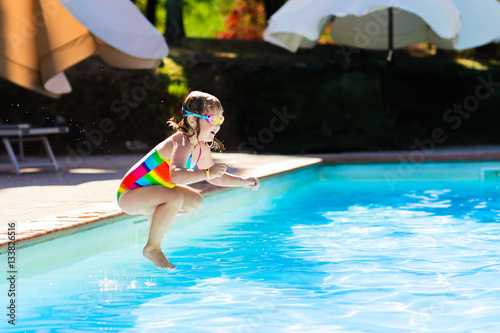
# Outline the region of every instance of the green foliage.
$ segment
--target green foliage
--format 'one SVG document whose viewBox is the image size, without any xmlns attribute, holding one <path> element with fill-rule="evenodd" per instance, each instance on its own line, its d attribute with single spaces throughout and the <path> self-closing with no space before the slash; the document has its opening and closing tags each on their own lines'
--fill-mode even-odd
<svg viewBox="0 0 500 333">
<path fill-rule="evenodd" d="M 184 0 L 183 7 L 183 16 L 185 33 L 187 37 L 200 38 L 210 38 L 215 37 L 216 33 L 225 29 L 224 20 L 224 16 L 220 14 L 227 11 L 232 5 L 232 0 Z M 166 0 L 158 0 L 156 15 L 156 27 L 163 35 L 166 25 Z M 144 14 L 146 11 L 147 0 L 137 0 L 136 5 Z"/>
<path fill-rule="evenodd" d="M 186 0 L 184 3 L 184 10 L 183 15 L 185 32 L 187 37 L 200 38 L 213 38 L 218 31 L 222 31 L 225 27 L 224 22 L 224 16 L 221 14 L 231 6 L 233 1 L 229 0 L 206 0 L 202 1 L 198 0 Z"/>
</svg>

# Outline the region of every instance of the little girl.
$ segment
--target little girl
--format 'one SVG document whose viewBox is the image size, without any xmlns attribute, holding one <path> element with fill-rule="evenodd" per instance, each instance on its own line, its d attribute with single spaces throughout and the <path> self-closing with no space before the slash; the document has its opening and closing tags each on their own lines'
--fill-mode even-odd
<svg viewBox="0 0 500 333">
<path fill-rule="evenodd" d="M 179 211 L 190 211 L 199 207 L 202 202 L 202 196 L 195 190 L 186 185 L 204 180 L 212 184 L 220 186 L 250 188 L 257 191 L 259 184 L 259 179 L 253 177 L 245 178 L 226 173 L 226 166 L 221 164 L 215 164 L 211 156 L 211 148 L 216 144 L 222 151 L 222 144 L 216 140 L 215 136 L 224 120 L 222 105 L 217 98 L 209 94 L 198 91 L 192 91 L 186 98 L 182 107 L 182 120 L 178 122 L 173 118 L 167 123 L 177 131 L 161 142 L 127 172 L 120 185 L 118 192 L 118 202 L 120 207 L 125 213 L 133 215 L 145 215 L 151 220 L 151 224 L 147 243 L 143 250 L 143 255 L 157 267 L 164 269 L 176 267 L 165 257 L 161 250 L 161 242 L 166 231 L 172 221 Z M 194 170 L 197 165 L 198 170 Z"/>
</svg>

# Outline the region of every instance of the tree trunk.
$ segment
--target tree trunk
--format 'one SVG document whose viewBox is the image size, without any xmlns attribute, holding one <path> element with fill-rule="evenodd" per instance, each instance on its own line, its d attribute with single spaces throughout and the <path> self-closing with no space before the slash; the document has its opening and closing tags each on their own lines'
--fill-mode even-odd
<svg viewBox="0 0 500 333">
<path fill-rule="evenodd" d="M 157 0 L 149 0 L 147 1 L 146 16 L 147 18 L 151 23 L 154 27 L 156 24 L 156 12 Z"/>
<path fill-rule="evenodd" d="M 182 0 L 167 0 L 166 4 L 167 14 L 165 36 L 167 43 L 173 45 L 180 45 L 182 39 L 185 35 L 183 24 L 182 9 Z"/>
<path fill-rule="evenodd" d="M 264 5 L 266 13 L 266 20 L 270 20 L 269 19 L 286 1 L 287 0 L 264 0 Z"/>
</svg>

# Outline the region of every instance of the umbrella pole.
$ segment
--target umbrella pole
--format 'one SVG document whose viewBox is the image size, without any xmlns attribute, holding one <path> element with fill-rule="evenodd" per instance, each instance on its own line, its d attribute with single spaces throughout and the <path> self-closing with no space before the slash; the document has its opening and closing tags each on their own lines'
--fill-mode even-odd
<svg viewBox="0 0 500 333">
<path fill-rule="evenodd" d="M 390 106 L 392 102 L 392 92 L 394 84 L 393 80 L 394 58 L 394 28 L 393 11 L 393 7 L 388 7 L 388 21 L 389 19 L 388 26 L 388 48 L 389 50 L 387 58 L 387 64 L 389 80 L 388 92 L 387 105 L 386 107 L 388 112 L 390 111 Z"/>
</svg>

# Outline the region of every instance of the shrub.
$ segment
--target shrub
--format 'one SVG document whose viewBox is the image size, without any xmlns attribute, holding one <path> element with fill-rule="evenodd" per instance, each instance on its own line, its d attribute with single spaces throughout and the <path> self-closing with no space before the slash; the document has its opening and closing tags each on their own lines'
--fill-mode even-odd
<svg viewBox="0 0 500 333">
<path fill-rule="evenodd" d="M 262 40 L 262 35 L 266 25 L 266 18 L 264 5 L 262 0 L 252 1 L 254 0 L 235 0 L 235 6 L 228 12 L 224 22 L 226 26 L 226 30 L 222 32 L 219 32 L 215 35 L 219 38 L 253 40 Z"/>
</svg>

